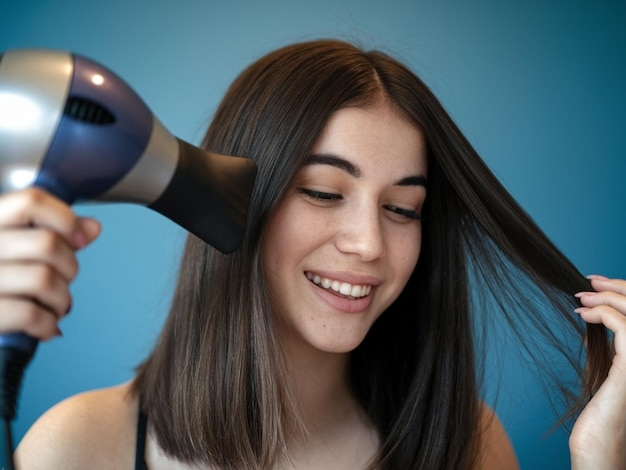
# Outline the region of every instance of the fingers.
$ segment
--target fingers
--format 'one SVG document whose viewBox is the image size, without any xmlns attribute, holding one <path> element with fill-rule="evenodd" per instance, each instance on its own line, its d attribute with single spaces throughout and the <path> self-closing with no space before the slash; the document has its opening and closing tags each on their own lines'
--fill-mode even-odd
<svg viewBox="0 0 626 470">
<path fill-rule="evenodd" d="M 611 279 L 597 275 L 589 276 L 592 286 L 597 291 L 585 292 L 580 292 L 575 295 L 584 307 L 591 308 L 601 306 L 608 306 L 626 316 L 626 281 L 619 279 Z"/>
<path fill-rule="evenodd" d="M 42 340 L 47 340 L 57 336 L 61 336 L 61 332 L 57 324 L 58 319 L 47 310 L 39 306 L 35 303 L 27 299 L 11 298 L 4 298 L 0 297 L 0 310 L 2 313 L 0 316 L 0 332 L 5 333 L 11 333 L 20 332 L 25 333 L 30 336 Z"/>
<path fill-rule="evenodd" d="M 57 270 L 45 263 L 2 263 L 0 267 L 0 298 L 19 299 L 29 299 L 59 319 L 68 313 L 71 305 L 71 297 L 69 291 L 69 282 L 58 274 Z"/>
<path fill-rule="evenodd" d="M 57 233 L 46 229 L 36 228 L 27 230 L 15 228 L 0 231 L 0 270 L 3 264 L 11 265 L 10 263 L 17 260 L 28 263 L 42 262 L 55 267 L 61 277 L 68 282 L 74 278 L 78 270 L 78 264 L 74 256 L 74 249 Z"/>
<path fill-rule="evenodd" d="M 56 322 L 68 313 L 71 306 L 70 284 L 77 274 L 78 266 L 76 251 L 86 246 L 98 237 L 101 229 L 100 224 L 94 219 L 76 216 L 69 206 L 44 191 L 33 188 L 0 196 L 0 332 L 15 332 L 20 331 L 41 339 L 48 339 L 60 333 Z"/>
<path fill-rule="evenodd" d="M 89 224 L 85 225 L 81 224 L 71 208 L 61 201 L 42 190 L 37 188 L 30 188 L 25 190 L 4 195 L 0 212 L 0 227 L 9 228 L 37 227 L 49 229 L 61 236 L 70 246 L 76 249 L 84 247 L 89 242 L 87 234 L 83 233 L 83 229 L 94 229 Z"/>
<path fill-rule="evenodd" d="M 615 292 L 607 291 L 603 291 L 599 292 L 581 292 L 576 294 L 583 306 L 588 308 L 601 307 L 609 307 L 623 315 L 626 314 L 626 296 Z"/>
<path fill-rule="evenodd" d="M 621 354 L 626 353 L 626 281 L 619 279 L 610 279 L 602 276 L 594 275 L 589 277 L 592 285 L 596 291 L 594 292 L 580 292 L 574 295 L 579 299 L 582 306 L 575 310 L 586 322 L 598 324 L 602 324 L 616 334 L 615 341 L 616 353 Z"/>
<path fill-rule="evenodd" d="M 626 296 L 626 280 L 618 279 L 610 279 L 606 277 L 598 275 L 589 275 L 588 278 L 596 291 L 602 291 L 606 290 L 616 292 Z"/>
<path fill-rule="evenodd" d="M 588 277 L 595 291 L 575 293 L 582 306 L 576 309 L 583 319 L 590 323 L 601 324 L 614 333 L 613 338 L 614 354 L 609 372 L 602 384 L 597 390 L 578 418 L 570 436 L 570 447 L 572 451 L 572 467 L 577 466 L 576 462 L 602 462 L 604 458 L 610 457 L 610 462 L 601 468 L 620 468 L 624 460 L 624 448 L 623 444 L 626 433 L 624 425 L 624 417 L 626 413 L 626 281 L 618 279 L 609 279 L 602 276 L 595 275 Z M 596 468 L 590 464 L 584 467 Z"/>
</svg>

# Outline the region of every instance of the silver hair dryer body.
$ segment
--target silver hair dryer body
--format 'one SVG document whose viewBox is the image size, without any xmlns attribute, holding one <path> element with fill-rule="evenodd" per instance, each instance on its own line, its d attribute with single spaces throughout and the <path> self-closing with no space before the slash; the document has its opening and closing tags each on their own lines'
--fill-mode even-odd
<svg viewBox="0 0 626 470">
<path fill-rule="evenodd" d="M 248 203 L 256 172 L 255 163 L 248 159 L 222 156 L 206 152 L 171 135 L 132 89 L 119 77 L 101 65 L 84 57 L 62 51 L 26 49 L 7 51 L 0 57 L 0 192 L 35 185 L 46 189 L 68 203 L 84 200 L 132 202 L 145 205 L 161 213 L 223 252 L 232 252 L 240 244 L 245 226 Z"/>
</svg>

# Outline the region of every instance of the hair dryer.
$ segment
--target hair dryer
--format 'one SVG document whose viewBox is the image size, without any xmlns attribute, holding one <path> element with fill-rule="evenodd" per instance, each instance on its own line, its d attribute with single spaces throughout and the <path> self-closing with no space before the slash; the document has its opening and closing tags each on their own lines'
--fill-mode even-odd
<svg viewBox="0 0 626 470">
<path fill-rule="evenodd" d="M 244 233 L 248 204 L 256 173 L 256 165 L 249 159 L 224 156 L 206 152 L 171 135 L 153 114 L 142 100 L 122 79 L 100 64 L 81 56 L 57 50 L 19 49 L 6 51 L 0 57 L 0 193 L 35 185 L 45 189 L 70 204 L 79 201 L 116 201 L 142 204 L 162 214 L 224 253 L 233 252 L 240 243 Z M 0 348 L 17 349 L 32 354 L 37 344 L 35 340 L 21 334 L 0 335 Z"/>
</svg>

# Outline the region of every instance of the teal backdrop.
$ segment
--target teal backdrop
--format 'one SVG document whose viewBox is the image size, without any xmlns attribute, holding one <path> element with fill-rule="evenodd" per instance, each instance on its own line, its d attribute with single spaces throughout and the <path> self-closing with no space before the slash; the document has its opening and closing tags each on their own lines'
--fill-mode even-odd
<svg viewBox="0 0 626 470">
<path fill-rule="evenodd" d="M 431 0 L 319 0 L 304 2 L 293 0 L 110 0 L 104 3 L 81 0 L 0 0 L 0 50 L 22 47 L 60 48 L 89 56 L 120 74 L 141 96 L 174 135 L 197 144 L 227 86 L 245 66 L 260 55 L 289 42 L 322 37 L 337 37 L 384 49 L 404 60 L 429 84 L 498 177 L 556 243 L 583 272 L 626 277 L 626 192 L 624 188 L 626 120 L 626 1 L 528 0 L 524 2 Z M 37 417 L 53 404 L 73 394 L 130 380 L 135 366 L 147 355 L 161 326 L 170 299 L 185 232 L 161 216 L 139 206 L 90 204 L 77 207 L 78 212 L 98 216 L 105 228 L 100 240 L 80 254 L 81 271 L 73 287 L 74 303 L 71 315 L 62 324 L 64 336 L 40 346 L 24 380 L 15 434 L 18 440 Z M 569 469 L 566 432 L 558 431 L 546 437 L 554 418 L 548 404 L 549 396 L 520 363 L 513 360 L 504 364 L 497 408 L 525 469 Z"/>
</svg>

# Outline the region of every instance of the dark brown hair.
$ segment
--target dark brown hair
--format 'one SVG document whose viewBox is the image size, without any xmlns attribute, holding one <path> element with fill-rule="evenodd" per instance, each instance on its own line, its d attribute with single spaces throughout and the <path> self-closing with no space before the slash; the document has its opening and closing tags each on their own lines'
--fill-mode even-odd
<svg viewBox="0 0 626 470">
<path fill-rule="evenodd" d="M 474 336 L 482 337 L 485 320 L 477 320 L 483 311 L 495 309 L 498 319 L 524 314 L 516 329 L 532 353 L 535 342 L 549 341 L 577 373 L 583 337 L 587 333 L 589 376 L 584 378 L 581 396 L 567 395 L 574 415 L 605 378 L 610 362 L 610 348 L 603 328 L 585 327 L 571 315 L 575 305 L 572 293 L 590 288 L 585 280 L 524 212 L 492 174 L 424 83 L 403 65 L 382 52 L 365 52 L 345 42 L 326 40 L 290 45 L 267 55 L 247 68 L 233 83 L 217 111 L 202 144 L 212 152 L 251 158 L 258 163 L 258 175 L 252 198 L 244 245 L 233 255 L 223 255 L 191 235 L 188 240 L 170 313 L 154 351 L 140 368 L 134 385 L 162 449 L 180 460 L 213 464 L 221 468 L 271 468 L 284 458 L 286 436 L 292 431 L 297 408 L 285 379 L 287 375 L 261 267 L 261 243 L 266 223 L 333 112 L 346 106 L 366 106 L 383 99 L 424 132 L 428 146 L 429 184 L 420 261 L 403 292 L 383 316 L 376 322 L 361 345 L 351 354 L 350 375 L 353 391 L 379 433 L 381 445 L 375 467 L 394 469 L 419 468 L 471 468 L 477 460 L 480 437 L 478 421 L 480 411 Z M 562 337 L 577 337 L 579 350 L 572 351 Z M 521 303 L 532 292 L 536 302 Z"/>
</svg>

